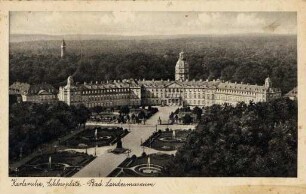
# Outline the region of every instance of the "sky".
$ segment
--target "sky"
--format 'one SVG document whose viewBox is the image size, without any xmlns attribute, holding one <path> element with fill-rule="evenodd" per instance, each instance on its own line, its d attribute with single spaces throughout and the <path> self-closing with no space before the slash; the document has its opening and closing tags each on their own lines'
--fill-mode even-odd
<svg viewBox="0 0 306 194">
<path fill-rule="evenodd" d="M 41 34 L 54 35 L 77 34 L 119 35 L 124 36 L 155 35 L 180 35 L 185 34 L 190 35 L 229 34 L 265 33 L 274 34 L 296 34 L 297 28 L 296 12 L 10 12 L 10 34 Z"/>
</svg>

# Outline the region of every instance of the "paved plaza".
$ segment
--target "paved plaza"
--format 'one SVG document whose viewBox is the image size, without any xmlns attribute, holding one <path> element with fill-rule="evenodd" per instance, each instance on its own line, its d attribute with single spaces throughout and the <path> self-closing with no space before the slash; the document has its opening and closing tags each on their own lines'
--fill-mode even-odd
<svg viewBox="0 0 306 194">
<path fill-rule="evenodd" d="M 152 149 L 148 148 L 144 148 L 141 146 L 141 142 L 146 140 L 157 129 L 155 128 L 164 130 L 168 127 L 173 130 L 178 129 L 194 129 L 195 125 L 157 125 L 157 120 L 160 118 L 164 120 L 169 118 L 169 114 L 174 111 L 179 107 L 175 106 L 169 107 L 158 107 L 159 111 L 149 119 L 147 120 L 146 125 L 142 125 L 134 124 L 133 125 L 125 124 L 124 125 L 118 124 L 108 125 L 110 124 L 101 124 L 101 126 L 121 126 L 124 128 L 130 129 L 130 133 L 122 139 L 122 143 L 123 147 L 131 150 L 130 156 L 134 155 L 139 156 L 143 153 L 143 148 L 147 154 L 155 153 L 159 152 L 171 154 L 175 154 L 176 151 L 159 151 Z M 128 156 L 127 154 L 123 154 L 117 155 L 108 152 L 109 149 L 115 148 L 115 144 L 114 146 L 110 146 L 97 148 L 96 152 L 98 157 L 73 176 L 76 177 L 105 177 L 111 173 L 117 166 L 125 160 Z M 88 149 L 88 153 L 94 153 L 94 148 L 90 148 L 92 149 Z M 100 125 L 97 123 L 88 123 L 88 125 Z"/>
</svg>

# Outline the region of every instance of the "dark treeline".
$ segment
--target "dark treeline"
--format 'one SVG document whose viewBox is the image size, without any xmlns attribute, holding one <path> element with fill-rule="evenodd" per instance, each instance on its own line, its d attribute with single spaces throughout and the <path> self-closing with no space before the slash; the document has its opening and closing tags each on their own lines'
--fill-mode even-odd
<svg viewBox="0 0 306 194">
<path fill-rule="evenodd" d="M 209 108 L 205 108 L 200 124 L 196 130 L 192 132 L 186 143 L 177 153 L 175 157 L 166 168 L 166 171 L 169 176 L 211 176 L 218 177 L 222 176 L 257 177 L 293 177 L 297 176 L 297 102 L 286 99 L 279 99 L 269 102 L 246 105 L 245 103 L 241 103 L 234 107 L 227 105 L 222 106 L 218 105 L 214 105 Z"/>
<path fill-rule="evenodd" d="M 133 78 L 137 79 L 141 78 L 152 79 L 174 79 L 174 69 L 178 56 L 179 52 L 183 50 L 187 54 L 187 59 L 190 65 L 190 79 L 221 79 L 226 81 L 250 83 L 251 84 L 263 84 L 266 77 L 270 76 L 275 86 L 281 88 L 283 93 L 287 92 L 297 85 L 297 49 L 295 36 L 237 36 L 233 37 L 227 36 L 222 37 L 200 37 L 175 39 L 143 40 L 100 40 L 66 41 L 68 54 L 64 59 L 60 59 L 60 41 L 40 41 L 13 43 L 10 44 L 10 82 L 19 81 L 34 83 L 46 82 L 57 85 L 65 81 L 69 75 L 74 75 L 75 80 L 80 82 L 87 81 L 100 81 L 110 79 L 126 79 Z"/>
<path fill-rule="evenodd" d="M 20 155 L 21 151 L 23 156 L 30 153 L 43 144 L 56 139 L 68 133 L 78 127 L 85 124 L 86 120 L 89 118 L 90 114 L 89 110 L 84 105 L 76 106 L 69 106 L 61 101 L 53 104 L 45 104 L 23 103 L 16 103 L 10 106 L 9 115 L 9 154 L 10 159 L 17 159 Z"/>
</svg>

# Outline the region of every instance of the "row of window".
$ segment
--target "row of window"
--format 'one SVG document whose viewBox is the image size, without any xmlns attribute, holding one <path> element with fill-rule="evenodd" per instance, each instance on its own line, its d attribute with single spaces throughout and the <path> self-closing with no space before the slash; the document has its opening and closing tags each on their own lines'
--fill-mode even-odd
<svg viewBox="0 0 306 194">
<path fill-rule="evenodd" d="M 131 90 L 128 88 L 117 88 L 115 89 L 106 89 L 94 90 L 90 90 L 82 91 L 82 94 L 100 94 L 114 92 L 128 92 Z"/>
<path fill-rule="evenodd" d="M 103 103 L 84 103 L 86 107 L 90 108 L 98 106 L 117 106 L 126 105 L 126 103 L 118 102 L 105 102 Z M 130 101 L 130 103 L 128 104 L 133 105 L 140 105 L 140 101 Z"/>
</svg>

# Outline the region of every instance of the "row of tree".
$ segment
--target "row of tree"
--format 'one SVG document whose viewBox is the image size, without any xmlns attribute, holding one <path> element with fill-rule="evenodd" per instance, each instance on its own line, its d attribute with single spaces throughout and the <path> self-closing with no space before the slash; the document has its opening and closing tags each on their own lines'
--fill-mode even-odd
<svg viewBox="0 0 306 194">
<path fill-rule="evenodd" d="M 243 36 L 239 37 L 207 37 L 187 38 L 166 40 L 150 40 L 128 41 L 124 40 L 92 41 L 85 41 L 80 44 L 76 41 L 71 41 L 67 42 L 67 51 L 69 52 L 66 57 L 61 59 L 59 55 L 60 46 L 51 41 L 12 43 L 10 47 L 10 83 L 17 81 L 32 83 L 36 83 L 47 82 L 55 85 L 59 85 L 66 80 L 69 75 L 74 75 L 75 81 L 80 82 L 98 81 L 118 79 L 128 79 L 132 78 L 139 79 L 174 79 L 174 71 L 176 62 L 178 58 L 178 53 L 182 50 L 186 51 L 187 59 L 190 65 L 190 79 L 197 79 L 209 80 L 218 79 L 235 82 L 241 82 L 253 84 L 263 84 L 266 77 L 270 76 L 275 87 L 281 88 L 283 93 L 288 92 L 297 85 L 297 56 L 296 37 L 292 36 L 258 36 L 250 37 Z"/>
<path fill-rule="evenodd" d="M 204 114 L 197 129 L 191 133 L 186 143 L 177 153 L 174 159 L 170 162 L 165 171 L 168 176 L 192 176 L 221 177 L 225 176 L 248 177 L 297 177 L 297 102 L 286 99 L 278 99 L 273 101 L 254 104 L 239 103 L 235 108 L 229 105 L 215 105 L 205 108 Z"/>
<path fill-rule="evenodd" d="M 9 115 L 9 155 L 10 159 L 16 159 L 30 153 L 43 144 L 56 139 L 68 133 L 78 127 L 85 126 L 85 122 L 90 117 L 90 113 L 84 105 L 74 106 L 69 106 L 62 102 L 57 102 L 52 104 L 21 103 L 16 103 L 10 106 Z"/>
</svg>

